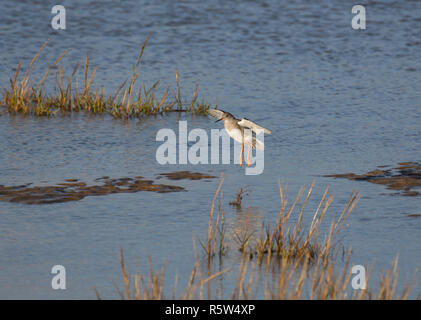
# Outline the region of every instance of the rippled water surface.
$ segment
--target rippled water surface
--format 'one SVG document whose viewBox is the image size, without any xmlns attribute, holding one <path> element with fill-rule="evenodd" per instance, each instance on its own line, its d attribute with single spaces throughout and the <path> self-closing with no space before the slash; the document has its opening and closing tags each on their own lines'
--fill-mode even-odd
<svg viewBox="0 0 421 320">
<path fill-rule="evenodd" d="M 33 76 L 39 80 L 46 68 L 68 47 L 69 53 L 61 63 L 67 73 L 88 53 L 92 66 L 99 66 L 93 85 L 113 91 L 128 77 L 147 33 L 151 36 L 142 58 L 141 79 L 147 86 L 160 79 L 162 91 L 170 84 L 174 95 L 175 71 L 179 72 L 183 96 L 192 97 L 196 81 L 200 79 L 200 97 L 238 116 L 252 119 L 273 131 L 273 135 L 265 138 L 265 169 L 260 176 L 245 176 L 243 168 L 232 165 L 159 165 L 154 156 L 160 143 L 154 140 L 160 128 L 178 129 L 178 120 L 188 120 L 188 129 L 223 127 L 206 118 L 174 114 L 124 122 L 104 117 L 77 116 L 40 119 L 0 115 L 0 184 L 5 185 L 52 185 L 68 179 L 77 179 L 90 183 L 103 176 L 115 178 L 141 176 L 155 180 L 160 173 L 181 170 L 191 170 L 218 176 L 224 170 L 223 200 L 227 217 L 233 221 L 240 218 L 228 205 L 239 188 L 250 184 L 246 205 L 256 209 L 255 219 L 273 220 L 279 212 L 278 178 L 288 183 L 288 194 L 293 198 L 300 187 L 317 180 L 309 215 L 328 184 L 335 195 L 330 214 L 337 217 L 355 187 L 361 192 L 361 199 L 351 216 L 342 242 L 353 247 L 352 264 L 375 263 L 375 270 L 386 269 L 398 252 L 401 281 L 409 278 L 421 262 L 420 237 L 421 219 L 407 215 L 421 213 L 421 197 L 392 196 L 382 185 L 320 177 L 325 174 L 370 171 L 381 165 L 395 166 L 401 161 L 420 161 L 421 121 L 420 103 L 421 93 L 421 3 L 417 1 L 367 1 L 367 30 L 351 29 L 351 6 L 349 1 L 310 2 L 252 1 L 79 1 L 61 1 L 67 10 L 67 30 L 55 32 L 51 27 L 51 1 L 3 1 L 0 7 L 0 85 L 7 87 L 19 61 L 26 66 L 46 39 L 51 39 L 38 61 Z M 81 201 L 42 205 L 0 202 L 0 298 L 95 298 L 94 286 L 104 298 L 118 298 L 112 282 L 120 283 L 119 248 L 123 247 L 130 272 L 135 273 L 141 264 L 146 272 L 148 256 L 156 266 L 166 262 L 169 284 L 178 273 L 183 284 L 193 265 L 192 239 L 206 236 L 209 203 L 217 186 L 217 179 L 169 181 L 164 178 L 156 181 L 183 186 L 188 191 L 164 194 L 144 192 L 85 198 Z M 60 292 L 51 289 L 51 267 L 57 263 L 67 267 L 67 290 Z M 84 75 L 81 70 L 77 76 L 81 84 Z M 421 292 L 418 282 L 414 291 Z"/>
</svg>

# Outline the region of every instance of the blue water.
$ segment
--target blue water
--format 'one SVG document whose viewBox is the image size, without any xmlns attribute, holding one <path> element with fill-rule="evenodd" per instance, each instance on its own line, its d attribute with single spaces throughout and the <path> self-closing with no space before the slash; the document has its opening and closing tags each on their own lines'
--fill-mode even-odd
<svg viewBox="0 0 421 320">
<path fill-rule="evenodd" d="M 0 185 L 28 184 L 51 185 L 73 177 L 89 183 L 102 176 L 117 178 L 139 176 L 154 179 L 162 172 L 189 170 L 218 175 L 225 173 L 223 205 L 228 219 L 235 220 L 237 213 L 228 205 L 239 188 L 248 185 L 251 192 L 244 205 L 257 208 L 261 219 L 274 220 L 279 213 L 278 179 L 288 183 L 288 196 L 293 198 L 301 186 L 317 182 L 309 205 L 308 220 L 327 184 L 334 193 L 334 201 L 328 213 L 332 218 L 338 216 L 353 189 L 360 190 L 361 199 L 352 213 L 342 243 L 353 248 L 351 264 L 374 264 L 374 273 L 387 269 L 399 252 L 400 285 L 410 277 L 421 262 L 419 243 L 421 220 L 407 215 L 421 212 L 421 197 L 391 196 L 382 185 L 320 177 L 325 174 L 352 172 L 363 173 L 382 165 L 394 166 L 403 161 L 420 161 L 421 42 L 419 38 L 421 2 L 367 1 L 367 30 L 351 29 L 351 4 L 347 1 L 332 1 L 321 4 L 306 1 L 282 2 L 271 0 L 259 3 L 252 1 L 124 1 L 61 1 L 66 8 L 67 30 L 55 31 L 50 27 L 52 1 L 2 1 L 0 14 L 0 85 L 7 87 L 19 61 L 25 67 L 46 39 L 51 39 L 37 62 L 33 77 L 38 80 L 65 49 L 71 49 L 61 63 L 67 76 L 88 52 L 91 67 L 98 66 L 93 86 L 113 91 L 129 76 L 145 37 L 151 35 L 143 56 L 140 81 L 148 86 L 160 79 L 159 94 L 170 84 L 172 98 L 175 93 L 175 72 L 179 71 L 182 95 L 190 99 L 198 79 L 200 83 L 199 97 L 237 116 L 252 119 L 273 131 L 273 135 L 265 137 L 265 169 L 260 176 L 246 176 L 243 168 L 233 165 L 159 165 L 154 157 L 160 142 L 155 141 L 156 132 L 163 127 L 178 130 L 178 120 L 188 120 L 188 128 L 222 128 L 207 118 L 176 114 L 126 122 L 100 117 L 79 116 L 42 119 L 0 116 Z M 81 201 L 47 205 L 30 205 L 0 202 L 0 298 L 48 299 L 65 298 L 96 299 L 94 288 L 105 298 L 119 298 L 112 281 L 120 285 L 119 248 L 123 247 L 129 274 L 147 270 L 149 256 L 157 268 L 163 261 L 167 266 L 168 284 L 178 273 L 180 286 L 187 281 L 194 259 L 192 239 L 205 238 L 209 205 L 218 181 L 168 181 L 164 179 L 158 181 L 184 186 L 188 192 L 162 194 L 145 192 L 85 198 Z M 67 290 L 59 291 L 51 289 L 51 267 L 57 264 L 65 265 L 67 273 Z M 83 84 L 83 71 L 78 70 L 78 84 Z M 421 290 L 418 281 L 414 289 L 415 297 Z M 46 90 L 54 91 L 51 80 Z"/>
</svg>

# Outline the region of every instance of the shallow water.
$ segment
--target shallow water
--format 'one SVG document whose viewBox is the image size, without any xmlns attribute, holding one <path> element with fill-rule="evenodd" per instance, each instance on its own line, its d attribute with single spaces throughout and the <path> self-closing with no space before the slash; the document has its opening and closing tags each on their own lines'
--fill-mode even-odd
<svg viewBox="0 0 421 320">
<path fill-rule="evenodd" d="M 163 127 L 178 130 L 178 120 L 188 120 L 188 129 L 197 128 L 209 129 L 223 127 L 206 118 L 175 114 L 123 122 L 104 117 L 75 116 L 40 119 L 0 116 L 0 185 L 31 183 L 38 185 L 56 184 L 72 178 L 88 182 L 104 176 L 115 178 L 141 176 L 153 180 L 162 172 L 189 170 L 216 175 L 225 172 L 223 191 L 227 217 L 237 219 L 235 210 L 228 205 L 239 188 L 249 185 L 251 191 L 245 205 L 257 208 L 262 218 L 273 220 L 279 212 L 278 178 L 288 183 L 288 194 L 293 198 L 301 186 L 316 180 L 317 184 L 308 212 L 310 216 L 326 186 L 330 185 L 335 197 L 328 214 L 337 217 L 355 187 L 361 192 L 361 198 L 350 218 L 343 242 L 353 248 L 351 263 L 362 264 L 375 262 L 375 271 L 386 269 L 399 252 L 400 280 L 409 278 L 421 262 L 418 240 L 421 229 L 421 219 L 407 215 L 421 213 L 421 197 L 390 196 L 384 187 L 363 182 L 321 177 L 326 174 L 353 172 L 364 173 L 382 165 L 395 165 L 404 161 L 420 161 L 421 114 L 420 110 L 421 82 L 420 2 L 367 1 L 367 31 L 351 30 L 351 6 L 348 1 L 336 1 L 320 5 L 303 1 L 284 3 L 270 0 L 259 4 L 252 1 L 177 1 L 126 1 L 122 4 L 112 1 L 63 1 L 67 11 L 67 30 L 58 32 L 50 27 L 50 3 L 46 1 L 5 1 L 0 12 L 0 82 L 5 88 L 19 61 L 27 65 L 44 41 L 50 37 L 50 42 L 41 55 L 34 73 L 35 79 L 42 77 L 43 72 L 66 48 L 71 50 L 61 63 L 69 75 L 75 63 L 88 52 L 92 66 L 99 66 L 93 85 L 115 91 L 130 73 L 140 46 L 149 32 L 151 37 L 143 56 L 140 79 L 149 85 L 160 79 L 162 91 L 169 85 L 174 86 L 176 69 L 180 75 L 182 94 L 191 98 L 197 80 L 200 80 L 200 96 L 237 116 L 252 119 L 273 131 L 274 135 L 265 137 L 265 167 L 262 176 L 245 176 L 243 168 L 232 165 L 159 165 L 154 156 L 160 143 L 155 141 L 156 132 Z M 179 274 L 180 284 L 185 282 L 193 263 L 192 238 L 204 237 L 207 224 L 209 203 L 217 186 L 217 179 L 206 181 L 169 181 L 163 178 L 159 182 L 184 186 L 188 192 L 162 194 L 145 192 L 88 197 L 80 201 L 45 205 L 34 205 L 0 202 L 0 298 L 95 298 L 94 286 L 106 298 L 118 298 L 112 280 L 120 285 L 119 247 L 123 247 L 130 274 L 136 272 L 140 264 L 146 272 L 148 256 L 157 267 L 162 261 L 167 263 L 168 283 L 172 283 L 175 273 Z M 51 266 L 63 264 L 67 272 L 67 289 L 59 292 L 51 289 Z M 421 290 L 419 281 L 414 290 L 417 295 Z M 82 84 L 83 74 L 79 70 L 78 79 Z"/>
</svg>

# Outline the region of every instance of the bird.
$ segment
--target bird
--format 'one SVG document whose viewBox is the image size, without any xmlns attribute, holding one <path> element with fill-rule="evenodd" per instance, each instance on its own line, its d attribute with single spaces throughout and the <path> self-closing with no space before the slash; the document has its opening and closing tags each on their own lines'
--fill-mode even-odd
<svg viewBox="0 0 421 320">
<path fill-rule="evenodd" d="M 217 119 L 216 122 L 224 120 L 224 127 L 227 132 L 231 138 L 238 142 L 242 144 L 242 147 L 240 157 L 240 166 L 242 166 L 244 146 L 245 141 L 248 146 L 248 152 L 247 156 L 248 166 L 250 166 L 250 153 L 251 147 L 258 149 L 264 149 L 264 144 L 260 141 L 251 135 L 244 135 L 244 129 L 249 129 L 256 133 L 260 133 L 262 131 L 267 134 L 273 134 L 270 130 L 262 127 L 257 124 L 246 118 L 243 118 L 240 120 L 234 117 L 231 113 L 218 109 L 211 109 L 206 111 L 208 114 Z"/>
</svg>

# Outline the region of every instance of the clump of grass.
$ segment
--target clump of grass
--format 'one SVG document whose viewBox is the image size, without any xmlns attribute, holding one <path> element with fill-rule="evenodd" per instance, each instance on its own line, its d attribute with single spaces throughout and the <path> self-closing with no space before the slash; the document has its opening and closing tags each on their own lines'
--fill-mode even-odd
<svg viewBox="0 0 421 320">
<path fill-rule="evenodd" d="M 184 300 L 197 299 L 256 299 L 260 295 L 267 299 L 302 299 L 333 300 L 354 299 L 359 300 L 376 299 L 380 300 L 391 299 L 407 299 L 412 289 L 411 285 L 405 284 L 400 294 L 396 290 L 398 275 L 397 266 L 398 262 L 397 257 L 385 274 L 381 273 L 378 289 L 374 291 L 369 288 L 372 268 L 366 273 L 366 289 L 351 290 L 352 267 L 350 261 L 351 249 L 347 250 L 345 262 L 342 268 L 337 267 L 336 255 L 326 254 L 332 251 L 337 234 L 342 230 L 343 223 L 358 200 L 358 194 L 353 192 L 339 219 L 333 220 L 325 241 L 318 242 L 320 222 L 332 200 L 332 196 L 327 197 L 328 189 L 324 193 L 313 217 L 309 230 L 305 233 L 301 233 L 303 212 L 313 190 L 314 182 L 309 189 L 299 212 L 298 219 L 287 227 L 287 223 L 305 190 L 302 188 L 291 206 L 287 210 L 286 189 L 280 186 L 281 201 L 280 222 L 270 231 L 272 247 L 267 242 L 265 255 L 268 268 L 261 268 L 261 260 L 255 259 L 244 250 L 237 267 L 221 268 L 217 271 L 212 271 L 210 260 L 218 252 L 217 248 L 223 239 L 219 238 L 218 227 L 223 219 L 223 212 L 215 218 L 213 212 L 217 197 L 222 198 L 221 189 L 223 179 L 222 175 L 211 204 L 207 242 L 202 244 L 207 262 L 204 271 L 194 244 L 195 261 L 186 285 L 178 292 L 178 279 L 177 276 L 171 291 L 164 290 L 165 266 L 161 267 L 159 271 L 154 271 L 149 259 L 149 275 L 141 273 L 130 277 L 126 271 L 122 251 L 120 255 L 120 260 L 124 290 L 119 292 L 121 299 L 164 299 L 168 298 Z M 225 275 L 233 271 L 236 280 L 232 292 L 222 292 Z M 293 250 L 295 245 L 300 254 L 285 253 Z M 292 240 L 291 244 L 281 245 L 281 241 Z M 313 245 L 313 250 L 307 250 L 306 243 Z M 282 237 L 275 233 L 284 232 Z M 172 292 L 167 297 L 164 292 Z"/>
<path fill-rule="evenodd" d="M 28 67 L 21 80 L 18 82 L 18 77 L 20 72 L 21 66 L 19 62 L 14 77 L 10 79 L 10 90 L 4 89 L 2 104 L 6 106 L 9 112 L 18 113 L 28 114 L 30 110 L 31 93 L 30 78 L 34 65 L 38 58 L 41 52 L 46 45 L 49 40 L 47 40 L 38 51 L 30 62 Z"/>
<path fill-rule="evenodd" d="M 176 277 L 172 291 L 170 295 L 166 297 L 164 290 L 165 267 L 163 264 L 159 270 L 155 272 L 151 261 L 149 258 L 149 271 L 146 275 L 141 272 L 130 277 L 126 270 L 122 249 L 120 249 L 120 265 L 122 274 L 123 286 L 123 291 L 116 286 L 119 295 L 122 300 L 150 300 L 177 299 L 181 300 L 204 299 L 206 290 L 207 294 L 206 299 L 212 299 L 212 291 L 210 286 L 210 282 L 218 278 L 229 271 L 229 268 L 213 273 L 208 272 L 203 272 L 196 250 L 195 262 L 186 285 L 179 293 L 177 289 L 178 278 Z M 97 298 L 101 299 L 99 292 L 95 289 Z"/>
<path fill-rule="evenodd" d="M 303 218 L 306 206 L 314 189 L 314 181 L 308 190 L 306 195 L 299 209 L 297 205 L 305 193 L 306 187 L 300 189 L 295 199 L 289 207 L 287 207 L 286 185 L 283 187 L 279 182 L 279 187 L 281 202 L 281 206 L 278 221 L 274 226 L 267 225 L 257 242 L 254 248 L 250 249 L 261 260 L 271 261 L 272 255 L 278 258 L 295 259 L 299 259 L 308 256 L 311 261 L 318 257 L 324 259 L 328 259 L 335 251 L 339 233 L 342 229 L 347 218 L 355 206 L 359 199 L 358 191 L 354 191 L 344 209 L 337 219 L 331 222 L 328 235 L 322 240 L 320 238 L 320 226 L 329 206 L 333 199 L 333 195 L 328 196 L 329 187 L 327 187 L 312 218 L 309 228 L 303 229 Z M 299 211 L 296 220 L 292 224 L 290 221 L 295 211 Z"/>
<path fill-rule="evenodd" d="M 333 199 L 333 195 L 328 196 L 329 192 L 329 187 L 327 187 L 315 211 L 312 215 L 311 225 L 307 228 L 303 228 L 303 220 L 306 206 L 308 203 L 314 188 L 315 182 L 309 188 L 305 187 L 301 188 L 291 205 L 288 205 L 288 201 L 286 193 L 288 186 L 282 186 L 279 182 L 280 201 L 281 199 L 279 216 L 275 225 L 268 224 L 264 224 L 259 236 L 253 241 L 250 240 L 256 231 L 240 230 L 245 232 L 234 232 L 234 236 L 240 252 L 247 253 L 251 258 L 256 257 L 261 263 L 266 261 L 268 268 L 270 261 L 276 261 L 272 258 L 292 260 L 299 259 L 308 256 L 311 262 L 319 257 L 325 260 L 338 253 L 337 252 L 338 236 L 351 212 L 360 198 L 357 191 L 353 192 L 342 212 L 336 220 L 332 220 L 330 224 L 329 232 L 323 239 L 320 235 L 320 229 L 324 217 Z M 217 237 L 222 233 L 211 232 L 211 228 L 216 228 L 216 226 L 212 226 L 212 219 L 213 205 L 210 212 L 209 223 L 208 248 L 205 250 L 208 256 L 213 256 L 215 251 L 210 251 L 210 243 L 222 242 Z M 248 194 L 246 189 L 240 188 L 235 200 L 229 203 L 240 209 L 243 195 Z M 222 186 L 218 185 L 218 192 Z M 297 204 L 302 201 L 300 206 Z"/>
<path fill-rule="evenodd" d="M 252 233 L 246 232 L 234 234 L 240 252 L 245 252 L 252 258 L 256 256 L 261 263 L 265 261 L 269 268 L 269 261 L 275 261 L 271 258 L 294 260 L 308 256 L 311 262 L 320 256 L 324 261 L 336 253 L 338 235 L 343 228 L 346 220 L 360 198 L 357 191 L 353 192 L 344 209 L 337 219 L 331 221 L 328 235 L 321 239 L 320 234 L 320 227 L 324 217 L 333 199 L 333 195 L 328 196 L 329 187 L 326 188 L 317 208 L 313 214 L 311 224 L 306 230 L 303 226 L 303 219 L 306 206 L 313 191 L 315 182 L 309 187 L 300 207 L 298 205 L 306 191 L 306 187 L 301 188 L 291 205 L 289 207 L 286 192 L 287 187 L 279 184 L 281 206 L 277 223 L 273 225 L 267 224 L 263 226 L 259 236 L 255 241 L 251 241 Z M 222 186 L 223 179 L 222 177 L 212 202 L 209 217 L 207 245 L 201 242 L 206 254 L 210 258 L 216 255 L 216 244 L 219 243 L 219 248 L 227 249 L 223 244 L 226 231 L 219 228 L 220 212 L 213 223 L 214 204 Z M 235 202 L 229 202 L 240 208 L 242 196 L 247 190 L 240 189 Z M 219 203 L 218 212 L 221 211 Z M 291 221 L 293 216 L 295 220 Z"/>
<path fill-rule="evenodd" d="M 368 300 L 366 299 L 384 300 L 407 299 L 412 289 L 411 285 L 407 283 L 403 285 L 402 291 L 400 294 L 395 291 L 398 277 L 397 266 L 397 259 L 392 264 L 384 277 L 381 272 L 378 290 L 371 290 L 369 285 L 371 280 L 371 271 L 366 274 L 366 289 L 352 289 L 352 266 L 350 266 L 350 250 L 348 250 L 346 261 L 342 269 L 337 268 L 334 261 L 329 261 L 319 258 L 315 261 L 311 261 L 309 256 L 303 256 L 298 259 L 291 265 L 288 259 L 282 258 L 278 272 L 265 272 L 264 276 L 265 280 L 264 291 L 264 295 L 265 299 L 294 299 L 327 300 L 343 300 L 347 299 L 356 300 Z M 240 280 L 246 283 L 254 280 L 245 278 Z M 251 298 L 247 294 L 244 298 Z"/>
<path fill-rule="evenodd" d="M 401 294 L 397 294 L 396 289 L 398 277 L 398 258 L 397 256 L 389 268 L 386 273 L 380 272 L 380 288 L 379 292 L 375 295 L 370 295 L 370 297 L 379 300 L 391 300 L 398 299 L 403 300 L 407 299 L 412 289 L 415 282 L 415 273 L 413 278 L 408 285 L 405 286 Z"/>
<path fill-rule="evenodd" d="M 325 261 L 318 259 L 316 263 L 310 261 L 310 256 L 303 256 L 297 259 L 292 264 L 287 258 L 282 258 L 276 271 L 260 270 L 258 260 L 253 260 L 247 255 L 243 255 L 237 267 L 226 268 L 213 273 L 207 263 L 207 269 L 203 270 L 196 251 L 195 262 L 186 284 L 179 291 L 178 284 L 178 277 L 176 276 L 173 287 L 168 291 L 164 289 L 165 271 L 165 265 L 161 266 L 159 270 L 155 271 L 149 259 L 149 274 L 138 273 L 131 276 L 127 273 L 122 252 L 120 258 L 123 286 L 123 290 L 116 288 L 121 299 L 151 300 L 174 299 L 185 300 L 208 299 L 222 299 L 243 300 L 254 299 L 262 297 L 267 300 L 294 300 L 298 299 L 321 300 L 343 300 L 347 299 L 356 300 L 407 300 L 413 288 L 410 284 L 404 284 L 401 293 L 397 292 L 396 286 L 398 277 L 396 258 L 385 274 L 381 273 L 378 288 L 374 290 L 370 289 L 371 271 L 366 277 L 366 289 L 351 290 L 352 268 L 349 263 L 350 249 L 347 255 L 346 263 L 342 269 L 338 269 L 333 261 Z M 221 292 L 221 288 L 226 287 L 223 283 L 228 272 L 232 272 L 235 278 L 234 287 L 231 292 Z M 97 297 L 101 298 L 99 292 L 95 290 Z"/>
<path fill-rule="evenodd" d="M 107 114 L 119 119 L 141 118 L 145 116 L 161 114 L 172 112 L 189 112 L 195 114 L 204 114 L 212 106 L 202 101 L 198 103 L 198 81 L 191 100 L 182 102 L 178 72 L 176 72 L 176 93 L 174 101 L 169 101 L 170 89 L 169 85 L 161 97 L 156 97 L 155 90 L 159 85 L 159 80 L 151 88 L 146 89 L 144 85 L 137 88 L 136 84 L 140 76 L 139 68 L 145 47 L 148 41 L 149 35 L 141 47 L 137 60 L 132 69 L 131 76 L 125 80 L 114 94 L 107 94 L 104 89 L 93 89 L 93 81 L 99 67 L 91 68 L 86 53 L 84 64 L 84 74 L 83 89 L 73 85 L 74 79 L 79 69 L 80 63 L 76 64 L 71 74 L 65 79 L 63 70 L 59 63 L 69 50 L 64 51 L 52 66 L 48 67 L 40 81 L 35 86 L 31 81 L 31 74 L 35 64 L 41 52 L 47 44 L 48 39 L 34 56 L 22 78 L 19 80 L 21 66 L 19 62 L 16 72 L 10 80 L 10 88 L 4 88 L 1 104 L 9 114 L 15 114 L 32 115 L 38 117 L 52 117 L 58 112 L 65 114 L 70 114 L 78 112 L 83 112 L 96 115 Z M 52 69 L 56 69 L 54 76 L 54 94 L 46 95 L 43 90 Z"/>
</svg>

